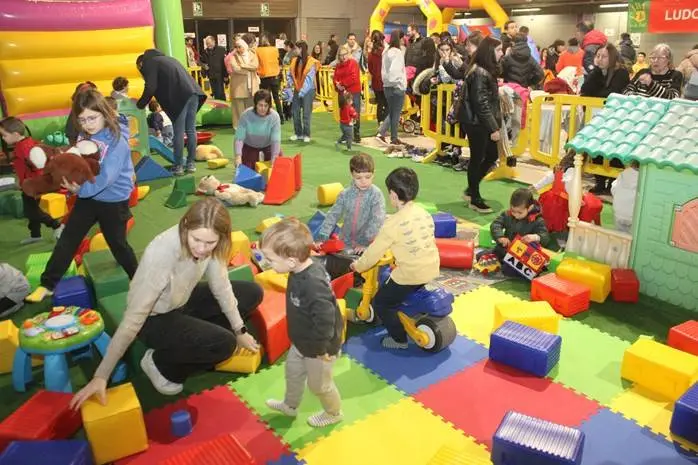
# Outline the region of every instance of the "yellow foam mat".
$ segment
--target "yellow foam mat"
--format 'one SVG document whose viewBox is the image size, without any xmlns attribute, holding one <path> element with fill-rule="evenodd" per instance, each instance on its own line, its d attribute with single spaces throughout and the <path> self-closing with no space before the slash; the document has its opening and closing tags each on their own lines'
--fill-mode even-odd
<svg viewBox="0 0 698 465">
<path fill-rule="evenodd" d="M 655 433 L 661 435 L 670 440 L 677 442 L 683 447 L 689 450 L 698 451 L 698 445 L 694 444 L 672 435 L 670 431 L 670 426 L 674 403 L 666 398 L 661 397 L 645 388 L 636 385 L 617 396 L 610 402 L 609 409 L 622 415 L 627 418 L 636 422 L 641 426 L 646 427 Z"/>
<path fill-rule="evenodd" d="M 310 444 L 298 452 L 299 458 L 304 459 L 308 465 L 359 465 L 372 465 L 399 464 L 404 465 L 426 465 L 445 447 L 460 451 L 473 457 L 473 464 L 490 464 L 489 453 L 484 447 L 443 421 L 410 398 L 405 398 L 385 409 L 349 426 L 336 431 L 315 443 Z"/>
<path fill-rule="evenodd" d="M 519 302 L 522 300 L 507 293 L 488 286 L 482 286 L 474 290 L 465 294 L 458 296 L 455 300 L 451 317 L 455 322 L 458 332 L 488 347 L 490 336 L 493 330 L 495 305 L 500 303 Z"/>
</svg>

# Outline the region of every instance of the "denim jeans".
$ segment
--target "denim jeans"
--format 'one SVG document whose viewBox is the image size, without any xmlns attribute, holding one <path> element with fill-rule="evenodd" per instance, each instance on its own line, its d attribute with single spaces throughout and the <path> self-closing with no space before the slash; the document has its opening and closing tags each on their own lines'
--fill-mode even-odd
<svg viewBox="0 0 698 465">
<path fill-rule="evenodd" d="M 195 156 L 197 144 L 196 123 L 196 117 L 199 101 L 199 95 L 192 95 L 188 99 L 181 112 L 176 118 L 173 124 L 173 136 L 174 168 L 182 166 L 184 142 L 184 135 L 186 132 L 187 138 L 187 152 L 188 150 L 187 164 L 193 164 L 195 160 Z"/>
<path fill-rule="evenodd" d="M 353 126 L 348 124 L 340 123 L 341 135 L 337 143 L 340 144 L 346 141 L 347 149 L 351 151 L 352 144 L 353 130 Z"/>
<path fill-rule="evenodd" d="M 310 137 L 311 133 L 311 127 L 310 125 L 314 99 L 316 91 L 312 90 L 302 97 L 300 97 L 298 93 L 294 93 L 292 107 L 295 135 L 298 137 Z"/>
<path fill-rule="evenodd" d="M 399 88 L 393 87 L 384 87 L 384 91 L 388 107 L 388 116 L 385 121 L 390 120 L 389 122 L 391 134 L 391 143 L 398 141 L 398 126 L 400 119 L 400 115 L 404 104 L 405 92 Z"/>
</svg>

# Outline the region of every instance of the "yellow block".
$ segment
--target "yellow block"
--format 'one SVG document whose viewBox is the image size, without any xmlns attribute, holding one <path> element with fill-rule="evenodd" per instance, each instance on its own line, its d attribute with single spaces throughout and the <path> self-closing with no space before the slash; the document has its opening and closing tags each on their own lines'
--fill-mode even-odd
<svg viewBox="0 0 698 465">
<path fill-rule="evenodd" d="M 101 465 L 146 450 L 148 446 L 148 441 L 141 406 L 132 384 L 128 383 L 107 390 L 107 403 L 104 407 L 94 398 L 88 399 L 81 408 L 83 425 L 97 464 Z"/>
<path fill-rule="evenodd" d="M 343 344 L 346 339 L 347 324 L 348 314 L 347 307 L 345 299 L 336 299 L 343 319 L 343 326 L 341 342 Z"/>
<path fill-rule="evenodd" d="M 5 320 L 0 322 L 0 374 L 11 373 L 13 369 L 13 363 L 16 350 L 19 345 L 18 332 L 19 330 L 11 320 Z M 43 362 L 42 358 L 38 357 L 32 357 L 32 366 L 37 366 L 42 364 Z"/>
<path fill-rule="evenodd" d="M 87 273 L 83 264 L 81 264 L 77 269 L 77 274 L 80 276 L 87 277 Z"/>
<path fill-rule="evenodd" d="M 611 290 L 611 267 L 608 265 L 585 260 L 580 260 L 572 258 L 565 258 L 556 269 L 556 274 L 562 278 L 581 284 L 588 286 L 591 290 L 590 300 L 595 302 L 602 303 L 606 300 Z"/>
<path fill-rule="evenodd" d="M 332 183 L 330 184 L 323 184 L 318 187 L 317 192 L 318 204 L 321 206 L 330 206 L 334 204 L 338 196 L 343 189 L 342 183 Z"/>
<path fill-rule="evenodd" d="M 58 193 L 49 193 L 41 196 L 39 204 L 41 209 L 54 219 L 60 219 L 68 213 L 66 196 Z"/>
<path fill-rule="evenodd" d="M 232 259 L 235 255 L 240 254 L 247 258 L 251 258 L 251 252 L 250 241 L 248 237 L 244 232 L 240 231 L 232 231 L 231 234 L 231 254 L 230 259 Z"/>
<path fill-rule="evenodd" d="M 256 162 L 255 166 L 255 170 L 268 182 L 271 174 L 271 162 L 265 161 L 259 161 L 261 162 Z"/>
<path fill-rule="evenodd" d="M 207 164 L 209 169 L 218 169 L 226 166 L 229 162 L 229 160 L 225 158 L 215 158 L 217 159 L 213 159 L 207 160 Z"/>
<path fill-rule="evenodd" d="M 274 269 L 270 269 L 255 275 L 255 281 L 261 286 L 265 289 L 274 290 L 282 292 L 286 291 L 288 280 L 288 274 L 280 274 L 273 270 Z"/>
<path fill-rule="evenodd" d="M 261 364 L 262 350 L 260 345 L 260 351 L 254 352 L 238 347 L 230 358 L 216 365 L 215 369 L 219 371 L 239 373 L 255 373 Z"/>
<path fill-rule="evenodd" d="M 256 229 L 256 232 L 261 234 L 262 233 L 268 228 L 274 224 L 275 224 L 281 221 L 281 217 L 272 217 L 265 219 L 260 222 Z"/>
<path fill-rule="evenodd" d="M 670 400 L 676 401 L 686 392 L 691 385 L 698 381 L 698 357 L 694 355 L 681 351 L 647 338 L 640 338 L 625 351 L 621 367 L 621 377 L 634 382 L 641 386 Z"/>
<path fill-rule="evenodd" d="M 99 233 L 94 235 L 90 242 L 89 251 L 92 252 L 109 249 L 108 245 L 104 237 L 103 233 Z"/>
<path fill-rule="evenodd" d="M 453 305 L 453 311 L 450 315 L 456 325 L 458 332 L 489 348 L 490 338 L 493 328 L 495 305 L 500 303 L 519 302 L 523 301 L 505 292 L 501 291 L 489 286 L 481 286 L 475 290 L 461 295 L 456 298 Z"/>
<path fill-rule="evenodd" d="M 150 186 L 146 185 L 142 186 L 138 186 L 137 188 L 138 196 L 138 200 L 140 200 L 144 198 L 148 194 L 150 190 Z"/>
<path fill-rule="evenodd" d="M 506 321 L 512 321 L 550 333 L 557 334 L 559 325 L 560 315 L 555 312 L 548 302 L 544 301 L 528 302 L 523 301 L 514 303 L 501 303 L 495 305 L 494 325 L 493 331 L 500 327 Z"/>
</svg>

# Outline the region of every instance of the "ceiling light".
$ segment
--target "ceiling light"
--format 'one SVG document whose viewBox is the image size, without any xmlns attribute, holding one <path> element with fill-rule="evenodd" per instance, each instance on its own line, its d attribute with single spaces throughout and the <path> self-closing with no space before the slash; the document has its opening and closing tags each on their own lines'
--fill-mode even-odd
<svg viewBox="0 0 698 465">
<path fill-rule="evenodd" d="M 612 4 L 603 4 L 599 5 L 599 8 L 604 9 L 623 8 L 627 8 L 629 4 L 625 3 L 614 3 Z"/>
<path fill-rule="evenodd" d="M 541 11 L 541 8 L 522 8 L 520 9 L 511 9 L 512 13 L 517 12 L 521 13 L 526 12 L 534 12 Z"/>
</svg>

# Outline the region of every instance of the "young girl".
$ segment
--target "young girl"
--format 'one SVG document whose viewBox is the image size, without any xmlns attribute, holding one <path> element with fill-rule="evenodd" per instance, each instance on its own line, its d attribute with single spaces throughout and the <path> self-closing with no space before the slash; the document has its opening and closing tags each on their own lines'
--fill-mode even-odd
<svg viewBox="0 0 698 465">
<path fill-rule="evenodd" d="M 339 92 L 338 99 L 340 110 L 340 126 L 341 134 L 339 139 L 335 144 L 335 148 L 339 151 L 339 145 L 346 142 L 347 150 L 351 150 L 354 124 L 358 120 L 359 116 L 353 106 L 352 98 L 351 94 L 344 92 Z"/>
<path fill-rule="evenodd" d="M 534 191 L 539 191 L 552 183 L 552 188 L 541 195 L 539 201 L 542 207 L 544 220 L 550 232 L 562 232 L 567 230 L 567 223 L 569 215 L 568 194 L 572 189 L 574 177 L 574 162 L 575 152 L 570 150 L 555 168 L 544 177 L 531 187 Z M 580 221 L 593 222 L 600 225 L 600 216 L 603 205 L 602 201 L 593 194 L 586 192 L 582 198 L 582 205 L 579 215 Z M 583 154 L 583 163 L 587 162 L 587 154 Z"/>
<path fill-rule="evenodd" d="M 75 120 L 73 125 L 80 130 L 79 137 L 95 141 L 101 149 L 100 171 L 94 183 L 86 183 L 79 185 L 64 180 L 62 186 L 78 197 L 70 216 L 41 277 L 41 284 L 26 300 L 30 302 L 40 302 L 47 296 L 51 296 L 56 285 L 68 268 L 82 240 L 96 222 L 99 226 L 116 260 L 132 279 L 137 267 L 137 259 L 126 238 L 126 223 L 131 216 L 128 201 L 134 186 L 134 172 L 128 140 L 128 125 L 119 126 L 118 116 L 109 106 L 102 94 L 95 90 L 90 89 L 78 93 L 73 102 L 72 112 Z"/>
<path fill-rule="evenodd" d="M 300 53 L 291 59 L 287 79 L 289 85 L 293 90 L 293 98 L 292 109 L 294 125 L 294 134 L 289 138 L 293 141 L 302 140 L 306 143 L 310 143 L 311 127 L 311 119 L 315 94 L 316 82 L 316 71 L 320 68 L 320 63 L 308 54 L 308 44 L 304 41 L 300 41 L 295 44 Z"/>
</svg>

